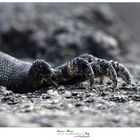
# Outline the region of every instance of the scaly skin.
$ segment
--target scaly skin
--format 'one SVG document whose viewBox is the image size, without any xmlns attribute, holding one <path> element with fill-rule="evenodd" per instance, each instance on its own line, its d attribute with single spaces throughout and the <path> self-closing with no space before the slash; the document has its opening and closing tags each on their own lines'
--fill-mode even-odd
<svg viewBox="0 0 140 140">
<path fill-rule="evenodd" d="M 56 82 L 57 83 L 61 85 L 61 84 L 65 85 L 68 84 L 73 85 L 71 84 L 76 84 L 82 82 L 86 80 L 90 80 L 90 87 L 93 88 L 94 88 L 94 78 L 95 78 L 93 69 L 92 68 L 87 61 L 82 58 L 77 57 L 77 58 L 74 59 L 54 69 L 54 78 L 53 78 Z"/>
<path fill-rule="evenodd" d="M 19 60 L 4 53 L 0 52 L 0 85 L 6 87 L 11 90 L 15 92 L 20 92 L 18 93 L 34 91 L 42 87 L 45 87 L 57 85 L 75 84 L 88 80 L 90 81 L 90 87 L 91 89 L 95 88 L 94 79 L 94 78 L 107 76 L 108 77 L 112 80 L 113 84 L 113 88 L 114 90 L 117 86 L 117 75 L 123 79 L 126 83 L 131 84 L 131 78 L 129 72 L 124 65 L 117 63 L 119 62 L 110 61 L 106 61 L 108 60 L 98 58 L 91 55 L 87 54 L 82 55 L 56 68 L 52 68 L 48 63 L 43 60 L 37 60 L 32 63 L 30 63 Z"/>
<path fill-rule="evenodd" d="M 94 80 L 92 80 L 92 79 L 100 77 L 101 78 L 105 77 L 109 77 L 112 80 L 113 84 L 112 88 L 115 89 L 117 86 L 117 77 L 121 77 L 127 84 L 131 84 L 132 81 L 130 73 L 124 65 L 114 61 L 109 61 L 95 57 L 92 55 L 86 54 L 84 54 L 80 56 L 60 66 L 56 68 L 55 67 L 55 72 L 54 76 L 55 81 L 59 84 L 76 84 L 84 81 L 90 79 L 91 90 L 93 88 L 95 88 Z M 92 78 L 86 77 L 88 71 L 86 70 L 88 69 L 92 69 L 93 71 L 93 73 L 91 72 Z M 79 65 L 79 61 L 80 59 L 80 63 Z"/>
<path fill-rule="evenodd" d="M 7 87 L 7 89 L 9 89 L 15 92 L 26 92 L 33 91 L 40 88 L 45 80 L 47 81 L 47 80 L 49 81 L 45 83 L 49 84 L 47 85 L 51 84 L 50 81 L 52 70 L 49 64 L 47 63 L 43 60 L 37 60 L 32 64 L 27 62 L 21 61 L 4 53 L 0 52 L 0 85 L 3 86 Z"/>
<path fill-rule="evenodd" d="M 110 67 L 112 66 L 115 70 L 117 74 L 117 77 L 119 77 L 123 79 L 127 84 L 131 84 L 132 82 L 131 76 L 129 72 L 126 67 L 122 64 L 121 64 L 116 61 L 112 61 L 114 60 L 106 61 L 108 60 L 98 58 L 93 56 L 93 55 L 88 54 L 84 54 L 79 57 L 82 58 L 83 58 L 89 62 L 92 67 L 94 72 L 96 72 L 96 71 L 98 68 L 99 65 L 100 67 L 101 68 L 97 71 L 97 74 L 94 74 L 98 77 L 109 76 L 107 73 L 106 73 L 105 69 Z M 103 68 L 102 64 L 103 65 L 109 65 L 107 66 L 105 67 L 107 68 Z M 116 77 L 115 74 L 116 76 L 115 72 L 114 74 L 110 74 L 110 77 L 111 75 L 115 75 L 113 76 Z M 114 79 L 116 79 L 116 78 L 112 78 Z M 110 78 L 112 79 L 111 77 Z"/>
</svg>

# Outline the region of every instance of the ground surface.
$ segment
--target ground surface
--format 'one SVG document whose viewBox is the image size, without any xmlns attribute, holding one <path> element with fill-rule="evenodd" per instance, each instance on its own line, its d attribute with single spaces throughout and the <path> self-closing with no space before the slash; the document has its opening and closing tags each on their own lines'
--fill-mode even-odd
<svg viewBox="0 0 140 140">
<path fill-rule="evenodd" d="M 43 9 L 41 5 L 35 7 L 32 5 L 15 5 L 6 5 L 0 4 L 1 10 L 10 10 L 7 12 L 1 12 L 1 18 L 0 22 L 1 28 L 0 32 L 1 42 L 1 50 L 20 58 L 21 59 L 27 59 L 31 61 L 39 57 L 47 60 L 54 65 L 54 66 L 69 60 L 74 57 L 84 52 L 88 52 L 101 57 L 117 59 L 127 66 L 132 76 L 135 85 L 125 85 L 121 79 L 118 79 L 118 88 L 113 93 L 109 87 L 109 82 L 104 85 L 99 85 L 97 82 L 97 91 L 92 92 L 87 89 L 87 82 L 80 85 L 67 86 L 51 87 L 39 90 L 32 93 L 27 93 L 21 94 L 8 91 L 3 87 L 0 88 L 0 126 L 21 126 L 25 127 L 27 126 L 31 127 L 42 126 L 54 127 L 58 126 L 62 127 L 69 126 L 103 126 L 101 127 L 110 126 L 140 126 L 140 69 L 139 56 L 140 50 L 137 44 L 130 40 L 129 35 L 118 17 L 116 22 L 112 15 L 108 14 L 106 8 L 104 9 L 107 14 L 104 16 L 98 16 L 94 6 L 94 12 L 90 14 L 83 12 L 83 9 L 72 13 L 68 16 L 69 11 L 75 11 L 72 9 L 78 9 L 84 5 L 73 5 L 55 5 L 47 6 Z M 92 29 L 92 25 L 97 32 L 99 29 L 113 36 L 118 41 L 119 45 L 115 50 L 109 50 L 110 47 L 98 44 L 92 37 L 89 46 L 88 41 L 83 44 L 79 41 L 82 37 L 81 35 L 87 30 L 86 38 L 90 39 L 87 32 Z M 49 14 L 43 19 L 39 17 L 44 16 L 43 13 L 46 9 Z M 78 26 L 75 18 L 75 12 L 78 16 Z M 38 15 L 36 12 L 38 8 L 42 14 Z M 61 29 L 58 23 L 62 24 L 65 28 Z M 9 22 L 7 21 L 13 16 L 13 21 Z M 61 15 L 62 23 L 58 17 L 59 14 Z M 16 10 L 20 14 L 16 17 Z M 51 34 L 57 31 L 57 35 Z M 101 24 L 97 27 L 96 22 Z M 45 54 L 41 53 L 42 49 Z M 50 23 L 46 23 L 46 21 L 50 21 Z M 32 31 L 31 35 L 28 31 Z M 22 52 L 22 56 L 18 54 Z M 75 32 L 73 33 L 73 27 Z M 37 41 L 35 35 L 37 35 Z M 61 11 L 62 14 L 58 13 Z M 11 17 L 8 15 L 12 14 Z M 121 33 L 117 30 L 122 31 Z M 81 26 L 83 27 L 81 31 Z"/>
</svg>

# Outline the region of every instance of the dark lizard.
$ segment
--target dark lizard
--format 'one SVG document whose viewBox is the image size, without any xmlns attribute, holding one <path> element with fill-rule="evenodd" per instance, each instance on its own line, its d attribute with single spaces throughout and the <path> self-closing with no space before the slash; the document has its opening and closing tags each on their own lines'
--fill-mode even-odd
<svg viewBox="0 0 140 140">
<path fill-rule="evenodd" d="M 108 76 L 113 82 L 113 88 L 116 88 L 117 84 L 117 76 L 121 77 L 126 83 L 130 84 L 131 82 L 131 78 L 129 72 L 124 65 L 117 63 L 119 62 L 109 61 L 95 57 L 91 55 L 87 54 L 82 55 L 58 67 L 54 68 L 53 68 L 45 61 L 41 59 L 36 60 L 32 63 L 27 62 L 19 60 L 9 55 L 2 52 L 0 52 L 0 85 L 3 86 L 8 87 L 6 88 L 13 91 L 14 92 L 18 92 L 20 93 L 25 92 L 29 92 L 34 91 L 41 88 L 42 87 L 54 86 L 55 85 L 76 84 L 82 82 L 86 80 L 90 80 L 90 85 L 91 89 L 94 88 L 94 78 L 99 77 Z"/>
</svg>

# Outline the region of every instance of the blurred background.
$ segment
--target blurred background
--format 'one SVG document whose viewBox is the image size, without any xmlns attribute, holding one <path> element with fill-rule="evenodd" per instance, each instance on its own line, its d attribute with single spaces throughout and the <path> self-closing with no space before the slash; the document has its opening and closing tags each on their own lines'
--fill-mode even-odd
<svg viewBox="0 0 140 140">
<path fill-rule="evenodd" d="M 115 3 L 113 4 L 113 3 L 109 5 L 113 8 L 113 9 L 116 13 L 117 11 L 117 13 L 126 25 L 130 32 L 132 32 L 136 40 L 136 41 L 140 42 L 140 27 L 139 29 L 140 21 L 140 3 Z"/>
<path fill-rule="evenodd" d="M 121 3 L 109 4 L 100 3 L 102 4 L 92 3 L 26 3 L 0 3 L 0 50 L 22 59 L 29 59 L 29 61 L 40 58 L 44 59 L 53 65 L 58 65 L 63 63 L 81 54 L 86 53 L 90 53 L 98 57 L 110 59 L 118 60 L 125 63 L 128 62 L 138 62 L 137 56 L 138 57 L 140 53 L 138 45 L 140 32 L 139 25 L 139 10 L 140 4 L 125 4 Z"/>
</svg>

